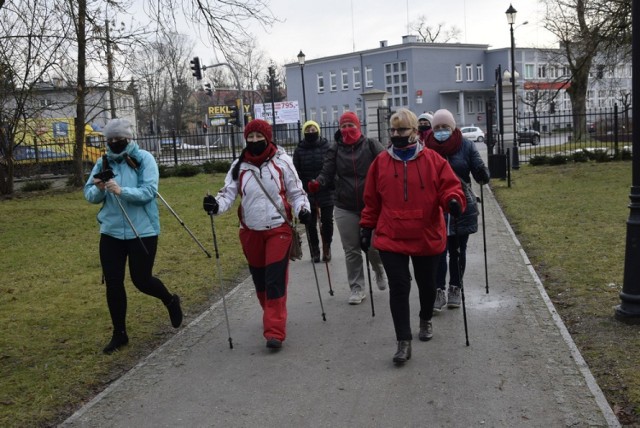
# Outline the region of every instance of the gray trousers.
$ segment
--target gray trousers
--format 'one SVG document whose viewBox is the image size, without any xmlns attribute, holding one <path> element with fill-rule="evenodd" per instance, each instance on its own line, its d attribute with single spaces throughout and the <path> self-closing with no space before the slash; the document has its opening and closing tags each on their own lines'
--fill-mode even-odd
<svg viewBox="0 0 640 428">
<path fill-rule="evenodd" d="M 334 217 L 340 236 L 345 256 L 348 283 L 351 290 L 356 290 L 365 291 L 365 276 L 363 262 L 362 251 L 360 247 L 360 217 L 359 213 L 335 207 L 334 212 Z M 384 268 L 378 251 L 371 246 L 368 253 L 370 263 L 377 278 L 384 276 Z"/>
</svg>

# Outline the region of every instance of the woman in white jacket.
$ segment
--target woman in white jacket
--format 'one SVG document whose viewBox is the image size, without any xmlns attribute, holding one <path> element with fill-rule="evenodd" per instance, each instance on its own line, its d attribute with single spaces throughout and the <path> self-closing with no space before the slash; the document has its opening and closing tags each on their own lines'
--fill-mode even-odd
<svg viewBox="0 0 640 428">
<path fill-rule="evenodd" d="M 209 195 L 204 198 L 203 208 L 210 215 L 222 214 L 231 208 L 237 196 L 241 196 L 241 204 L 238 213 L 240 224 L 239 236 L 250 270 L 263 313 L 263 334 L 267 341 L 266 346 L 271 349 L 279 349 L 286 337 L 286 325 L 287 311 L 286 306 L 289 252 L 293 233 L 287 222 L 292 220 L 292 208 L 302 223 L 307 224 L 311 218 L 309 201 L 289 155 L 273 143 L 271 126 L 265 121 L 257 119 L 252 121 L 245 127 L 244 134 L 246 145 L 238 159 L 233 162 L 225 178 L 225 184 L 215 197 Z M 285 213 L 287 220 L 280 214 Z"/>
</svg>

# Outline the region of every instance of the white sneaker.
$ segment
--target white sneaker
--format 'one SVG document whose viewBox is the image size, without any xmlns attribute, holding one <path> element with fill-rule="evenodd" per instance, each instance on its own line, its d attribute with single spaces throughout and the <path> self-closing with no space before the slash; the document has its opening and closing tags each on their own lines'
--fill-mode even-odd
<svg viewBox="0 0 640 428">
<path fill-rule="evenodd" d="M 366 297 L 365 293 L 363 292 L 358 289 L 353 289 L 350 296 L 347 302 L 351 305 L 357 305 L 361 303 Z"/>
<path fill-rule="evenodd" d="M 387 286 L 387 279 L 385 274 L 384 273 L 380 275 L 376 275 L 376 282 L 378 289 L 382 291 L 386 290 Z"/>
</svg>

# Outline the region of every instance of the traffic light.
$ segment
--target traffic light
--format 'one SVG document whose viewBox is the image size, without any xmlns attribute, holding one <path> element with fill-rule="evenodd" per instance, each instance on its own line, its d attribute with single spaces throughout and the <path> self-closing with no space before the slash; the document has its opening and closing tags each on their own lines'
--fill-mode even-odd
<svg viewBox="0 0 640 428">
<path fill-rule="evenodd" d="M 207 95 L 212 96 L 213 94 L 212 88 L 210 83 L 208 83 L 204 85 L 205 87 L 205 91 Z"/>
<path fill-rule="evenodd" d="M 198 80 L 202 80 L 202 76 L 200 62 L 199 57 L 196 56 L 190 61 L 191 65 L 191 70 L 193 71 L 192 75 Z"/>
<path fill-rule="evenodd" d="M 235 106 L 227 106 L 227 108 L 230 114 L 228 120 L 228 124 L 231 125 L 236 126 L 240 126 L 240 116 L 239 109 L 237 105 L 233 105 Z"/>
</svg>

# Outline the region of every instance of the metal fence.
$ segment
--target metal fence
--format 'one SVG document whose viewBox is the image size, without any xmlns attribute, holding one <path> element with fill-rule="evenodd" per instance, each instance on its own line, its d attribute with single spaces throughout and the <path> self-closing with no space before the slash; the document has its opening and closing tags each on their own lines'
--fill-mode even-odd
<svg viewBox="0 0 640 428">
<path fill-rule="evenodd" d="M 239 155 L 244 145 L 244 135 L 237 127 L 227 126 L 210 129 L 208 133 L 201 130 L 193 132 L 169 132 L 151 135 L 138 134 L 136 141 L 141 148 L 150 152 L 155 158 L 158 164 L 170 167 L 185 164 L 200 165 L 206 162 L 224 160 L 232 161 Z M 37 147 L 18 147 L 14 149 L 15 167 L 15 178 L 26 179 L 40 175 L 67 175 L 73 173 L 72 158 L 74 147 L 74 141 L 58 139 L 54 144 L 42 144 Z M 292 155 L 302 137 L 302 124 L 298 122 L 293 124 L 277 124 L 274 131 L 274 141 L 285 149 L 288 154 Z M 84 149 L 91 152 L 84 156 L 85 173 L 89 173 L 93 165 L 104 150 L 104 141 L 101 147 L 95 146 Z M 329 141 L 333 141 L 335 132 L 340 128 L 337 124 L 320 125 L 320 134 Z M 367 125 L 362 125 L 364 134 Z"/>
<path fill-rule="evenodd" d="M 616 104 L 613 108 L 588 110 L 584 116 L 585 128 L 580 130 L 573 129 L 573 116 L 571 112 L 565 113 L 536 115 L 532 114 L 520 114 L 517 122 L 519 126 L 517 132 L 519 150 L 518 154 L 520 163 L 528 163 L 531 158 L 537 156 L 547 156 L 552 157 L 558 155 L 568 156 L 584 150 L 604 152 L 613 157 L 624 151 L 631 152 L 632 109 L 619 109 Z M 490 153 L 504 153 L 504 146 L 500 144 L 499 130 L 496 125 L 488 134 L 487 141 Z M 512 136 L 504 135 L 503 138 L 512 141 Z"/>
</svg>

